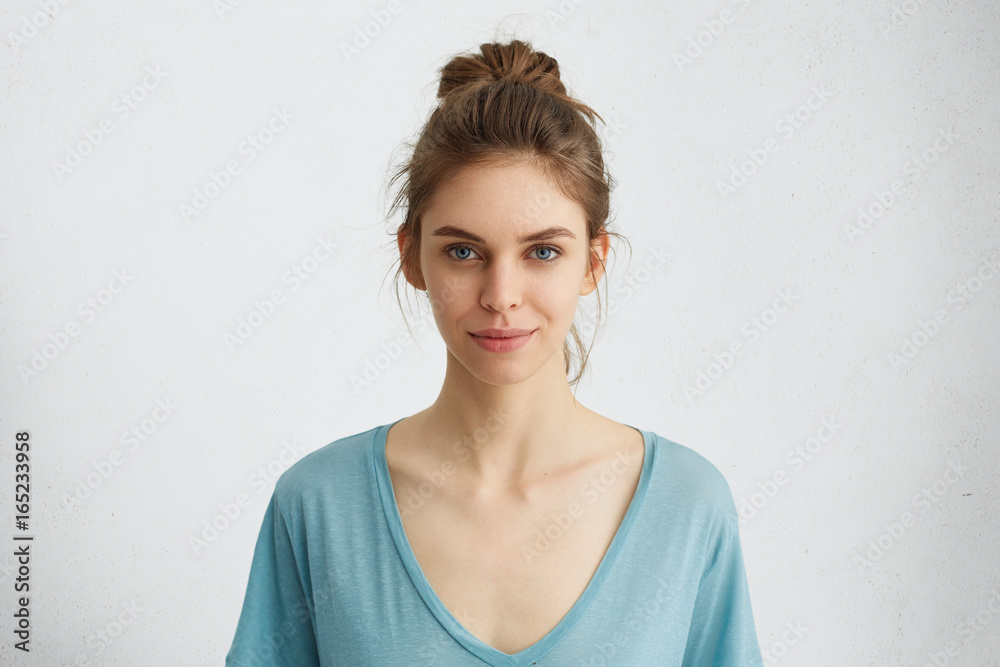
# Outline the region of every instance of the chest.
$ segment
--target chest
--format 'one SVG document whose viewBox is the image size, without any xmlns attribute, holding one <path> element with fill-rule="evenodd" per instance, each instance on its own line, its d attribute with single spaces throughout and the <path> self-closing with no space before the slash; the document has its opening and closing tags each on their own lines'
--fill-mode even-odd
<svg viewBox="0 0 1000 667">
<path fill-rule="evenodd" d="M 414 555 L 431 588 L 451 614 L 474 636 L 504 653 L 514 654 L 536 643 L 554 628 L 582 595 L 616 535 L 635 492 L 641 470 L 641 443 L 628 442 L 630 452 L 640 447 L 639 456 L 596 463 L 568 479 L 553 481 L 551 488 L 529 500 L 508 498 L 488 503 L 467 502 L 458 488 L 437 487 L 419 507 L 401 513 L 404 530 Z M 421 477 L 390 468 L 394 492 L 399 506 L 420 488 Z"/>
</svg>

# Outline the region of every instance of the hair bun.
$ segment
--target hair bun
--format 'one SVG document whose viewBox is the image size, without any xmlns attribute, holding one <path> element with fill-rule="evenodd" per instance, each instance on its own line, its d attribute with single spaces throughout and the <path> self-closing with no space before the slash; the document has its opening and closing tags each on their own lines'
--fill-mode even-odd
<svg viewBox="0 0 1000 667">
<path fill-rule="evenodd" d="M 491 43 L 480 44 L 480 54 L 457 56 L 441 69 L 441 78 L 437 96 L 442 99 L 456 89 L 464 87 L 476 88 L 498 82 L 507 81 L 524 84 L 557 95 L 566 95 L 566 89 L 560 79 L 558 63 L 555 59 L 540 51 L 536 51 L 528 44 L 519 40 L 514 40 L 507 44 Z"/>
</svg>

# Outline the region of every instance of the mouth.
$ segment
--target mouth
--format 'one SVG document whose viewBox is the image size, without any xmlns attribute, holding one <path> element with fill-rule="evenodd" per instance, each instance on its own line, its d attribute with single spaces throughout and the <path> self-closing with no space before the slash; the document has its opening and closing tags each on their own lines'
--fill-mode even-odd
<svg viewBox="0 0 1000 667">
<path fill-rule="evenodd" d="M 510 328 L 508 329 L 485 329 L 477 331 L 469 332 L 473 336 L 481 338 L 500 339 L 513 338 L 529 335 L 533 330 Z"/>
<path fill-rule="evenodd" d="M 502 335 L 480 335 L 484 331 L 474 332 L 469 332 L 470 337 L 482 349 L 492 353 L 505 353 L 512 352 L 528 344 L 533 336 L 534 330 L 505 330 L 499 331 L 495 330 L 490 333 L 498 333 Z M 523 332 L 512 335 L 511 332 Z"/>
</svg>

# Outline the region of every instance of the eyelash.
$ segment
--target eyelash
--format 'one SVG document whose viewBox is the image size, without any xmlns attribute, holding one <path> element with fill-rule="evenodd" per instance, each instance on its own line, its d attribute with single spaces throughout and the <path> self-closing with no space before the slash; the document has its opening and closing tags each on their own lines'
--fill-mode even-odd
<svg viewBox="0 0 1000 667">
<path fill-rule="evenodd" d="M 558 247 L 546 244 L 534 246 L 532 250 L 545 249 L 552 251 L 554 255 L 551 259 L 538 260 L 544 263 L 554 263 L 563 253 Z M 443 249 L 446 255 L 451 261 L 458 263 L 464 263 L 469 261 L 469 259 L 459 259 L 451 256 L 450 251 L 461 248 L 467 248 L 474 251 L 473 247 L 467 244 L 454 244 Z"/>
</svg>

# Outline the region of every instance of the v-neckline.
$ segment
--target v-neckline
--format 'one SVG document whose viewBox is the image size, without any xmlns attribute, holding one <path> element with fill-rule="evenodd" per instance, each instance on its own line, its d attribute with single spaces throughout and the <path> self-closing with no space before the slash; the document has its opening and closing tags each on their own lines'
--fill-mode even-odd
<svg viewBox="0 0 1000 667">
<path fill-rule="evenodd" d="M 653 439 L 654 435 L 650 432 L 625 424 L 643 435 L 644 457 L 637 486 L 623 518 L 598 567 L 580 596 L 553 629 L 535 643 L 514 654 L 507 654 L 479 639 L 464 627 L 443 603 L 431 586 L 416 558 L 404 529 L 392 486 L 385 450 L 388 430 L 402 419 L 377 427 L 372 438 L 371 453 L 380 498 L 392 537 L 404 566 L 423 601 L 447 632 L 469 652 L 493 667 L 518 667 L 532 664 L 551 650 L 573 628 L 589 607 L 616 562 L 642 504 L 648 487 L 654 454 Z"/>
</svg>

